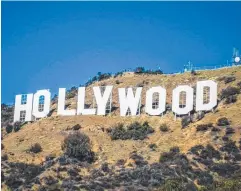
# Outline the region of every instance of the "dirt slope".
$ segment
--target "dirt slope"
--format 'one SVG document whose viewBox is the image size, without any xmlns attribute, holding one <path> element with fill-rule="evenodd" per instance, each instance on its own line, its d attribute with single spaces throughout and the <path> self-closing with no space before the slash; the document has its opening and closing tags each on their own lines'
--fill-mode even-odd
<svg viewBox="0 0 241 191">
<path fill-rule="evenodd" d="M 10 161 L 40 164 L 46 156 L 52 153 L 57 156 L 61 154 L 61 142 L 65 136 L 70 132 L 66 130 L 76 124 L 81 124 L 81 131 L 85 132 L 90 137 L 93 147 L 93 151 L 97 153 L 98 159 L 94 165 L 97 165 L 104 161 L 109 163 L 113 163 L 120 159 L 128 159 L 129 153 L 133 151 L 138 151 L 149 163 L 157 162 L 161 153 L 168 150 L 173 146 L 179 146 L 181 151 L 185 153 L 193 146 L 199 144 L 205 145 L 211 142 L 218 148 L 220 142 L 214 140 L 216 134 L 210 131 L 202 132 L 197 132 L 195 127 L 199 124 L 202 124 L 211 122 L 215 124 L 218 117 L 226 117 L 231 121 L 231 125 L 235 130 L 235 134 L 232 135 L 232 139 L 236 141 L 240 140 L 241 122 L 241 95 L 239 95 L 236 103 L 226 105 L 220 102 L 216 113 L 207 113 L 203 119 L 195 123 L 191 123 L 187 128 L 181 129 L 181 119 L 174 120 L 174 116 L 170 111 L 162 117 L 156 116 L 149 116 L 143 113 L 139 116 L 133 117 L 119 117 L 117 88 L 124 87 L 139 86 L 143 86 L 142 101 L 144 105 L 145 95 L 145 90 L 149 87 L 160 85 L 167 89 L 167 103 L 171 104 L 171 94 L 173 89 L 178 85 L 186 84 L 194 86 L 198 80 L 206 80 L 210 79 L 218 82 L 218 89 L 219 93 L 228 86 L 237 86 L 237 83 L 241 81 L 241 67 L 234 67 L 217 70 L 197 72 L 197 76 L 189 73 L 169 75 L 130 74 L 127 74 L 95 83 L 87 88 L 87 103 L 92 103 L 92 93 L 91 87 L 99 85 L 114 85 L 113 98 L 113 105 L 118 108 L 114 112 L 107 116 L 74 116 L 68 117 L 56 116 L 56 112 L 53 112 L 52 116 L 26 125 L 18 132 L 7 134 L 2 141 L 5 147 L 3 152 L 8 154 Z M 121 140 L 111 141 L 110 137 L 102 128 L 108 128 L 119 122 L 130 123 L 135 121 L 148 121 L 155 130 L 155 133 L 151 134 L 148 138 L 142 141 L 127 140 L 123 141 Z M 33 143 L 40 143 L 43 149 L 41 153 L 37 154 L 33 154 L 26 152 Z M 236 80 L 226 84 L 222 81 L 217 80 L 222 76 L 235 76 Z M 170 128 L 169 132 L 160 132 L 159 127 L 162 123 L 167 123 Z M 69 104 L 68 108 L 76 108 L 76 97 L 66 100 Z M 158 144 L 156 151 L 150 151 L 148 145 L 152 143 Z M 52 104 L 52 109 L 56 108 L 56 104 Z M 224 134 L 224 130 L 222 130 L 221 134 Z"/>
</svg>

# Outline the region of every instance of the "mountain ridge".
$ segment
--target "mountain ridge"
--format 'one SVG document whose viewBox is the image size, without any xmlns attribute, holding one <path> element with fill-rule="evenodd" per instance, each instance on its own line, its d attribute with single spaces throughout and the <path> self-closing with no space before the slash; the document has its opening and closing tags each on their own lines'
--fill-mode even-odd
<svg viewBox="0 0 241 191">
<path fill-rule="evenodd" d="M 86 104 L 92 107 L 92 87 L 97 86 L 114 85 L 113 94 L 113 106 L 115 109 L 112 113 L 106 116 L 83 116 L 79 115 L 71 116 L 57 116 L 56 110 L 57 104 L 53 99 L 51 106 L 51 112 L 50 116 L 28 124 L 24 124 L 19 131 L 7 134 L 2 127 L 2 134 L 3 138 L 2 142 L 4 146 L 3 153 L 8 156 L 8 163 L 21 163 L 31 165 L 43 165 L 47 162 L 46 158 L 51 155 L 58 159 L 65 154 L 61 147 L 66 136 L 76 131 L 71 128 L 77 124 L 80 126 L 78 131 L 87 135 L 90 139 L 92 151 L 95 153 L 96 160 L 82 169 L 79 173 L 84 177 L 91 174 L 91 170 L 98 169 L 105 163 L 111 166 L 123 160 L 125 168 L 129 169 L 130 164 L 136 165 L 131 153 L 135 153 L 143 158 L 141 160 L 145 161 L 150 169 L 152 164 L 159 163 L 161 154 L 170 152 L 178 158 L 185 154 L 189 160 L 193 160 L 193 156 L 189 156 L 190 150 L 198 145 L 202 145 L 204 151 L 209 144 L 218 151 L 224 147 L 226 143 L 222 138 L 227 136 L 230 141 L 235 141 L 237 148 L 241 137 L 241 97 L 240 93 L 236 95 L 231 95 L 222 99 L 223 90 L 232 87 L 238 88 L 241 81 L 241 67 L 239 67 L 226 68 L 208 71 L 200 71 L 193 73 L 187 73 L 170 75 L 160 74 L 140 74 L 130 73 L 113 77 L 96 82 L 86 87 Z M 194 111 L 191 116 L 196 119 L 191 122 L 190 120 L 186 126 L 181 125 L 185 117 L 175 119 L 173 114 L 169 109 L 164 116 L 150 116 L 142 112 L 141 115 L 134 117 L 129 116 L 123 117 L 119 116 L 119 110 L 117 88 L 135 86 L 143 87 L 144 93 L 150 87 L 160 85 L 167 89 L 167 105 L 171 103 L 171 99 L 172 89 L 178 85 L 182 85 L 186 84 L 193 87 L 198 80 L 213 80 L 218 82 L 218 86 L 219 100 L 217 108 L 212 112 L 207 112 L 199 119 Z M 108 132 L 110 128 L 114 128 L 118 124 L 124 124 L 124 126 L 138 122 L 142 124 L 146 122 L 155 130 L 142 140 L 135 140 L 131 139 L 125 140 L 112 140 Z M 66 104 L 68 109 L 76 108 L 76 90 L 75 88 L 68 92 Z M 38 142 L 42 146 L 42 151 L 38 153 L 32 153 L 28 151 L 31 146 Z M 229 125 L 220 126 L 218 120 L 225 117 L 229 121 Z M 203 170 L 208 168 L 211 172 L 213 168 L 209 169 L 206 164 L 199 162 L 197 167 Z M 180 151 L 179 154 L 169 151 L 174 147 L 178 147 Z M 154 186 L 143 186 L 143 189 L 152 190 L 158 188 Z M 164 124 L 168 127 L 167 131 L 160 130 L 160 126 Z M 235 165 L 240 166 L 240 158 L 235 161 Z M 47 171 L 43 171 L 40 176 L 46 177 Z M 142 103 L 144 103 L 145 95 L 143 92 Z M 155 145 L 155 149 L 151 149 L 149 145 Z M 226 152 L 220 151 L 223 158 Z M 225 103 L 232 98 L 231 103 Z M 236 101 L 232 100 L 235 98 L 229 96 L 235 96 Z M 7 174 L 6 169 L 2 170 Z M 158 183 L 159 186 L 165 183 Z M 5 183 L 5 187 L 10 185 Z M 194 181 L 195 185 L 199 184 Z M 211 127 L 207 126 L 211 123 Z M 55 175 L 51 174 L 55 179 Z M 34 182 L 32 186 L 36 186 Z M 226 160 L 223 159 L 219 162 Z M 216 161 L 214 160 L 214 166 Z M 231 128 L 231 130 L 226 129 Z"/>
</svg>

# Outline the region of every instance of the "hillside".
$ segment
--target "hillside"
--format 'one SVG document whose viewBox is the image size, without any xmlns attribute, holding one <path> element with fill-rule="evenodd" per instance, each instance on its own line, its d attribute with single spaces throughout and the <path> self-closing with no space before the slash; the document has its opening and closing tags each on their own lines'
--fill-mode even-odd
<svg viewBox="0 0 241 191">
<path fill-rule="evenodd" d="M 7 155 L 7 160 L 2 161 L 2 169 L 6 180 L 3 184 L 3 190 L 11 188 L 27 189 L 26 180 L 17 183 L 8 177 L 15 175 L 21 177 L 21 171 L 10 171 L 14 167 L 18 169 L 20 165 L 26 169 L 41 169 L 31 178 L 23 173 L 31 183 L 28 189 L 33 190 L 52 190 L 57 189 L 82 190 L 98 190 L 109 189 L 136 190 L 140 189 L 145 190 L 168 190 L 169 187 L 165 187 L 169 180 L 175 180 L 180 181 L 180 177 L 186 177 L 180 182 L 184 187 L 176 188 L 179 190 L 212 189 L 203 187 L 212 186 L 214 181 L 233 178 L 231 190 L 241 189 L 240 174 L 241 157 L 240 153 L 241 127 L 241 96 L 240 92 L 225 99 L 221 100 L 214 112 L 206 112 L 203 118 L 198 119 L 182 128 L 182 117 L 175 120 L 172 112 L 167 110 L 166 114 L 162 116 L 149 116 L 142 112 L 140 116 L 132 117 L 128 116 L 124 117 L 119 116 L 119 110 L 117 88 L 141 86 L 143 90 L 141 104 L 145 104 L 145 91 L 150 87 L 161 85 L 167 90 L 167 104 L 171 103 L 172 90 L 178 85 L 189 85 L 194 87 L 197 81 L 210 79 L 218 82 L 218 91 L 221 98 L 222 90 L 231 87 L 240 88 L 241 76 L 241 66 L 209 71 L 201 71 L 194 74 L 189 73 L 168 75 L 162 74 L 140 74 L 128 73 L 93 83 L 87 87 L 87 104 L 92 105 L 92 86 L 114 85 L 113 96 L 113 106 L 115 110 L 107 116 L 73 116 L 65 117 L 56 115 L 56 104 L 53 100 L 51 107 L 51 116 L 23 125 L 19 131 L 7 134 L 2 128 L 3 141 L 2 156 Z M 71 163 L 61 165 L 58 161 L 65 156 L 61 148 L 64 138 L 69 134 L 73 133 L 72 127 L 78 124 L 81 125 L 79 131 L 87 135 L 90 139 L 91 147 L 96 159 L 91 163 L 86 163 L 75 166 Z M 155 130 L 142 140 L 125 139 L 111 140 L 109 129 L 120 123 L 127 125 L 137 121 L 142 124 L 146 121 Z M 121 173 L 130 175 L 134 171 L 148 168 L 151 172 L 155 169 L 160 169 L 162 181 L 152 184 L 148 183 L 144 184 L 138 182 L 138 178 L 129 182 L 122 179 Z M 66 103 L 68 109 L 76 107 L 76 101 L 75 90 L 73 90 Z M 37 142 L 42 146 L 42 151 L 38 153 L 29 152 L 29 147 Z M 70 183 L 65 183 L 71 180 L 72 175 L 67 173 L 72 167 L 81 178 Z M 112 172 L 103 172 L 100 176 L 97 169 L 102 169 L 104 164 L 108 164 Z M 61 172 L 62 179 L 56 175 L 56 169 L 66 166 L 66 172 Z M 160 156 L 164 153 L 170 157 L 170 161 L 159 162 Z M 99 183 L 105 180 L 118 182 L 106 187 Z M 229 166 L 222 167 L 231 173 L 223 176 L 221 167 L 216 164 L 224 164 Z M 230 124 L 218 124 L 218 119 L 226 117 Z M 164 124 L 168 127 L 166 131 L 160 131 L 160 126 Z M 52 184 L 46 183 L 46 177 L 52 177 Z M 198 145 L 200 150 L 199 154 L 192 152 Z M 181 152 L 173 151 L 173 147 L 179 148 Z M 175 181 L 170 183 L 172 189 L 176 185 Z M 225 103 L 226 99 L 231 99 L 233 103 Z M 207 156 L 198 155 L 207 151 Z M 200 182 L 199 177 L 208 177 Z M 212 156 L 219 151 L 219 157 Z M 187 163 L 183 164 L 183 155 Z M 239 177 L 233 177 L 237 172 Z M 118 165 L 122 160 L 123 166 Z M 50 156 L 52 162 L 47 161 Z M 139 160 L 140 166 L 135 160 Z M 162 165 L 156 167 L 151 165 Z M 70 187 L 62 184 L 72 185 Z M 175 165 L 181 168 L 176 169 Z M 185 170 L 185 165 L 189 168 Z M 98 172 L 93 173 L 93 169 Z M 146 176 L 142 173 L 141 177 Z M 231 150 L 228 149 L 231 144 Z"/>
</svg>

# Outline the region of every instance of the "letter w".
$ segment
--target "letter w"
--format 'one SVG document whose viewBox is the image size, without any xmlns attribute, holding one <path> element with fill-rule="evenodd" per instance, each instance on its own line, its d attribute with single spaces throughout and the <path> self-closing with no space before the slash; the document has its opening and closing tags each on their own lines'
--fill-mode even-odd
<svg viewBox="0 0 241 191">
<path fill-rule="evenodd" d="M 134 96 L 133 90 L 132 88 L 128 88 L 127 91 L 127 96 L 126 93 L 126 89 L 124 88 L 118 88 L 119 99 L 120 107 L 120 115 L 122 116 L 126 116 L 126 114 L 129 107 L 130 109 L 132 117 L 133 115 L 134 117 L 137 113 L 138 106 L 139 108 L 140 106 L 140 101 L 141 97 L 142 87 L 138 87 L 136 90 L 135 94 Z"/>
</svg>

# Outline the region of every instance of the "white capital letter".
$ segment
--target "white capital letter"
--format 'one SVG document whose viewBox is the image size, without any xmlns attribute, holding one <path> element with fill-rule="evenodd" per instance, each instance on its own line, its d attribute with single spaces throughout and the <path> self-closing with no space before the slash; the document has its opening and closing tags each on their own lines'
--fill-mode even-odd
<svg viewBox="0 0 241 191">
<path fill-rule="evenodd" d="M 166 97 L 166 89 L 165 89 L 160 86 L 156 87 L 153 87 L 149 89 L 146 93 L 146 108 L 145 106 L 146 113 L 148 113 L 150 115 L 159 115 L 163 112 L 165 111 Z M 158 93 L 158 108 L 154 108 L 152 107 L 153 99 L 153 95 L 154 93 Z"/>
<path fill-rule="evenodd" d="M 217 83 L 211 80 L 206 80 L 208 81 L 203 81 L 197 82 L 196 95 L 196 111 L 210 110 L 217 105 Z M 208 87 L 210 91 L 205 93 L 209 93 L 210 94 L 206 96 L 209 97 L 209 101 L 208 103 L 204 103 L 204 88 L 207 87 Z"/>
<path fill-rule="evenodd" d="M 103 95 L 101 93 L 100 87 L 93 87 L 93 89 L 96 101 L 98 107 L 97 111 L 97 115 L 105 115 L 106 111 L 106 105 L 108 101 L 110 98 L 110 97 L 112 90 L 113 86 L 106 86 Z"/>
<path fill-rule="evenodd" d="M 51 94 L 48 90 L 38 90 L 40 91 L 36 91 L 38 92 L 34 94 L 33 109 L 33 113 L 31 114 L 37 118 L 42 118 L 47 116 L 49 112 L 50 108 Z M 39 108 L 40 96 L 43 96 L 44 98 L 44 103 L 42 103 L 43 105 L 43 111 L 39 111 Z"/>
<path fill-rule="evenodd" d="M 96 109 L 95 108 L 89 109 L 85 109 L 85 87 L 79 87 L 78 90 L 78 95 L 77 110 L 77 114 L 79 115 L 83 114 L 81 115 L 94 115 L 96 113 Z"/>
<path fill-rule="evenodd" d="M 135 97 L 132 88 L 128 88 L 127 95 L 126 94 L 126 89 L 124 88 L 118 88 L 119 97 L 120 109 L 120 115 L 122 116 L 126 116 L 126 111 L 127 113 L 128 108 L 130 108 L 131 114 L 133 116 L 135 116 L 137 114 L 137 110 L 139 106 L 140 108 L 140 101 L 142 89 L 142 87 L 138 87 L 136 90 Z"/>
<path fill-rule="evenodd" d="M 193 88 L 190 88 L 192 87 L 185 85 L 181 85 L 183 86 L 179 86 L 173 90 L 172 101 L 172 111 L 179 115 L 189 114 L 188 113 L 193 110 Z M 185 92 L 186 94 L 186 104 L 184 108 L 180 108 L 179 103 L 180 98 L 180 94 L 181 92 Z"/>
<path fill-rule="evenodd" d="M 76 114 L 76 110 L 74 109 L 69 110 L 65 110 L 65 99 L 66 89 L 64 88 L 59 88 L 58 103 L 58 109 L 57 113 L 58 115 L 69 116 L 74 115 Z"/>
<path fill-rule="evenodd" d="M 25 94 L 27 95 L 23 95 L 24 96 L 26 96 L 26 100 L 23 104 L 22 102 L 22 95 L 18 95 L 16 95 L 15 99 L 15 103 L 14 118 L 14 122 L 19 121 L 20 121 L 20 112 L 22 111 L 26 111 L 25 120 L 23 121 L 31 121 L 32 119 L 32 108 L 33 94 Z"/>
</svg>

